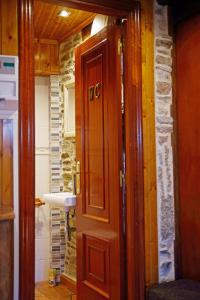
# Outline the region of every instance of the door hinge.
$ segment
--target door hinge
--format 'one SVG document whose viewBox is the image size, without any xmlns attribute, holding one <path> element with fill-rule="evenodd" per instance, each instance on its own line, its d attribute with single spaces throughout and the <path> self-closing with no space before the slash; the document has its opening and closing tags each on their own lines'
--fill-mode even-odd
<svg viewBox="0 0 200 300">
<path fill-rule="evenodd" d="M 125 175 L 121 169 L 120 171 L 120 187 L 122 188 L 124 183 Z"/>
<path fill-rule="evenodd" d="M 122 37 L 121 36 L 118 40 L 118 55 L 121 55 L 123 53 L 124 47 L 124 41 Z"/>
</svg>

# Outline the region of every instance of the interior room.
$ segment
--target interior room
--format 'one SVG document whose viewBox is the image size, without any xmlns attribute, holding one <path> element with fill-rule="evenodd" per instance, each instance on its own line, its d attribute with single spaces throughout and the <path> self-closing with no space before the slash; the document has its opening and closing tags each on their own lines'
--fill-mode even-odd
<svg viewBox="0 0 200 300">
<path fill-rule="evenodd" d="M 200 163 L 200 128 L 199 124 L 200 108 L 199 102 L 200 94 L 199 74 L 200 70 L 200 1 L 162 0 L 39 0 L 0 0 L 0 203 L 0 300 L 46 300 L 50 299 L 87 300 L 145 300 L 200 300 L 200 254 L 199 247 L 200 225 L 200 187 L 199 183 Z M 83 11 L 55 5 L 55 3 L 66 3 L 70 6 Z M 109 23 L 98 35 L 91 35 Z M 90 13 L 87 9 L 100 14 Z M 33 69 L 35 59 L 35 75 Z"/>
<path fill-rule="evenodd" d="M 54 5 L 41 1 L 34 1 L 34 10 L 35 80 L 35 166 L 36 170 L 35 185 L 35 258 L 35 299 L 76 299 L 76 275 L 77 271 L 76 260 L 76 203 L 74 175 L 76 171 L 76 146 L 75 123 L 75 48 L 104 27 L 107 23 L 108 17 L 92 13 Z"/>
</svg>

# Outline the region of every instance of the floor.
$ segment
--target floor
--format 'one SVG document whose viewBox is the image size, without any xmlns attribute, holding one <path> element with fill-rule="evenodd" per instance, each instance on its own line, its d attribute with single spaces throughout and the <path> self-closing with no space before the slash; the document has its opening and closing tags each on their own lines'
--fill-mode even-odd
<svg viewBox="0 0 200 300">
<path fill-rule="evenodd" d="M 76 295 L 75 295 L 70 291 L 65 286 L 61 284 L 58 286 L 54 287 L 50 287 L 47 282 L 39 282 L 41 283 L 37 283 L 35 287 L 35 300 L 52 300 L 50 299 L 57 300 L 77 300 Z"/>
</svg>

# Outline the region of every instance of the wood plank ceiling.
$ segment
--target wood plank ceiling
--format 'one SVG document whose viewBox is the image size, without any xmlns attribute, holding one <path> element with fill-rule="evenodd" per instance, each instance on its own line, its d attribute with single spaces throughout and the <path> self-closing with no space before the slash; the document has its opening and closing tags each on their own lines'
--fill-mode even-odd
<svg viewBox="0 0 200 300">
<path fill-rule="evenodd" d="M 90 12 L 82 11 L 57 5 L 53 5 L 42 1 L 34 1 L 34 22 L 35 38 L 40 39 L 47 39 L 56 40 L 59 42 L 66 40 L 70 36 L 81 30 L 92 22 L 96 14 Z M 64 9 L 67 9 L 71 14 L 66 18 L 58 16 L 59 12 Z"/>
</svg>

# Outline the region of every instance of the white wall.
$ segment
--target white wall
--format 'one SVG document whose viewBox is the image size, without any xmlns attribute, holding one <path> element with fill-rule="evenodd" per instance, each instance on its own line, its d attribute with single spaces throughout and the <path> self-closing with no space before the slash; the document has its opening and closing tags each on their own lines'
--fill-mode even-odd
<svg viewBox="0 0 200 300">
<path fill-rule="evenodd" d="M 49 154 L 49 77 L 35 77 L 35 104 L 36 144 L 36 178 L 35 176 L 36 184 L 36 197 L 41 197 L 45 193 L 49 192 L 50 177 Z M 45 205 L 36 209 L 36 216 L 35 223 L 36 221 L 35 234 L 35 248 L 36 252 L 35 261 L 35 282 L 46 281 L 48 278 L 48 274 L 50 258 L 49 252 L 50 246 L 49 219 L 49 206 Z"/>
</svg>

